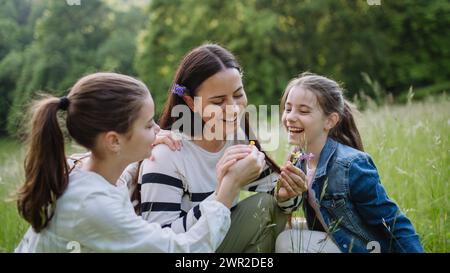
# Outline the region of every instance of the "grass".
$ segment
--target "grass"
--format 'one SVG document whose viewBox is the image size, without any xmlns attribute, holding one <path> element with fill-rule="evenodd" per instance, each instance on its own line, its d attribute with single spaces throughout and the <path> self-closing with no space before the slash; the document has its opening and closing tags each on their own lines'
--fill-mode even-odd
<svg viewBox="0 0 450 273">
<path fill-rule="evenodd" d="M 448 95 L 448 93 L 450 89 L 450 81 L 446 81 L 448 82 L 440 82 L 440 83 L 429 86 L 416 89 L 414 87 L 412 90 L 414 93 L 414 99 L 424 99 L 428 97 L 433 95 L 435 96 L 439 94 L 444 94 Z M 408 98 L 408 93 L 403 93 L 405 94 L 400 95 L 397 101 L 402 102 L 402 103 L 407 102 Z"/>
<path fill-rule="evenodd" d="M 377 110 L 368 110 L 359 121 L 361 131 L 366 151 L 371 155 L 379 171 L 381 180 L 389 195 L 401 208 L 413 223 L 427 252 L 448 252 L 450 247 L 449 196 L 450 166 L 450 144 L 450 101 L 445 95 L 421 103 L 399 106 L 383 107 Z"/>
<path fill-rule="evenodd" d="M 450 130 L 450 100 L 445 96 L 403 106 L 388 106 L 366 111 L 358 118 L 358 124 L 363 137 L 365 149 L 372 157 L 379 171 L 382 182 L 391 198 L 399 205 L 413 223 L 427 252 L 449 252 L 450 241 L 449 204 L 449 192 L 450 170 L 449 158 L 450 148 L 449 142 Z M 0 139 L 0 252 L 11 252 L 21 239 L 28 226 L 19 216 L 14 202 L 7 201 L 10 195 L 23 181 L 23 164 L 24 150 L 21 144 L 14 140 Z M 281 148 L 272 154 L 280 164 L 283 160 L 288 149 Z M 279 147 L 287 147 L 283 144 Z"/>
<path fill-rule="evenodd" d="M 23 164 L 24 150 L 18 142 L 10 139 L 0 139 L 0 224 L 0 252 L 8 252 L 13 251 L 15 247 L 25 232 L 27 227 L 26 222 L 21 219 L 17 212 L 15 204 L 12 200 L 12 194 L 17 187 L 23 180 Z"/>
</svg>

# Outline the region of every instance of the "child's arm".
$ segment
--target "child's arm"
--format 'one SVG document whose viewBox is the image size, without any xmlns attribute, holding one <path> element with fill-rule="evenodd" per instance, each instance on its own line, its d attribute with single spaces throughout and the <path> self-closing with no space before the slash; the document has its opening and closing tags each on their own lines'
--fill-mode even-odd
<svg viewBox="0 0 450 273">
<path fill-rule="evenodd" d="M 418 235 L 417 235 L 411 222 L 395 203 L 390 199 L 380 181 L 377 169 L 369 156 L 366 153 L 364 156 L 354 159 L 351 164 L 349 172 L 349 183 L 351 199 L 354 203 L 357 210 L 368 225 L 375 226 L 379 229 L 383 230 L 388 237 L 392 240 L 392 247 L 395 252 L 423 252 Z"/>
<path fill-rule="evenodd" d="M 82 204 L 78 236 L 77 241 L 88 250 L 100 252 L 214 252 L 225 236 L 230 225 L 230 212 L 222 203 L 215 201 L 202 202 L 200 209 L 202 216 L 186 233 L 177 234 L 171 229 L 163 229 L 158 223 L 148 223 L 140 217 L 135 214 L 131 206 L 124 206 L 123 197 L 116 193 L 104 192 L 95 192 L 86 197 Z"/>
</svg>

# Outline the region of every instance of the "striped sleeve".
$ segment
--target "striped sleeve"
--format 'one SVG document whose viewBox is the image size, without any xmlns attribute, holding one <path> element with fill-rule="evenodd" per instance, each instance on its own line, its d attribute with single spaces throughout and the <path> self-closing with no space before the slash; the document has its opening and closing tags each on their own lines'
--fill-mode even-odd
<svg viewBox="0 0 450 273">
<path fill-rule="evenodd" d="M 287 200 L 283 202 L 278 201 L 278 205 L 283 212 L 288 214 L 293 212 L 294 211 L 298 208 L 302 201 L 302 195 L 300 195 L 293 198 Z"/>
<path fill-rule="evenodd" d="M 273 191 L 275 187 L 277 178 L 278 178 L 278 174 L 272 171 L 270 168 L 266 167 L 264 171 L 255 180 L 244 187 L 243 189 L 246 190 L 254 192 L 258 192 L 273 193 Z"/>
<path fill-rule="evenodd" d="M 183 199 L 187 197 L 185 184 L 182 181 L 183 171 L 175 160 L 179 151 L 172 151 L 165 145 L 159 145 L 154 148 L 153 153 L 155 161 L 145 160 L 143 163 L 141 184 L 141 201 L 142 217 L 149 222 L 157 222 L 163 227 L 169 227 L 176 233 L 181 233 L 187 231 L 190 227 L 194 225 L 201 216 L 201 212 L 199 208 L 199 204 L 195 205 L 188 211 L 184 211 L 181 206 Z M 210 194 L 205 200 L 202 196 L 198 196 L 199 201 L 215 199 L 215 194 L 209 193 Z"/>
</svg>

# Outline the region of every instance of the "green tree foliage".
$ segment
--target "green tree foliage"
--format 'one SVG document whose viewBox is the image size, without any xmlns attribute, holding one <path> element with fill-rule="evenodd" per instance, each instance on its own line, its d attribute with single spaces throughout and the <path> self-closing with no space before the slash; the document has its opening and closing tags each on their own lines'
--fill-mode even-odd
<svg viewBox="0 0 450 273">
<path fill-rule="evenodd" d="M 80 5 L 68 6 L 65 1 L 43 1 L 39 16 L 25 37 L 32 37 L 31 41 L 13 44 L 10 48 L 8 55 L 4 57 L 0 63 L 0 79 L 10 84 L 0 89 L 11 98 L 7 103 L 12 105 L 1 109 L 9 109 L 7 128 L 10 133 L 15 133 L 23 118 L 24 108 L 39 91 L 60 95 L 65 94 L 78 78 L 88 73 L 104 70 L 133 74 L 133 62 L 135 50 L 135 40 L 138 30 L 142 28 L 144 20 L 143 12 L 135 7 L 131 7 L 125 11 L 121 10 L 114 10 L 108 5 L 101 1 L 82 1 Z M 12 9 L 20 11 L 30 7 L 30 1 L 20 0 L 18 5 L 11 5 L 11 0 L 4 3 Z M 7 24 L 13 22 L 14 16 L 5 16 Z M 8 37 L 6 45 L 19 39 L 12 39 Z M 37 4 L 33 3 L 32 8 Z"/>
<path fill-rule="evenodd" d="M 305 70 L 330 76 L 345 85 L 347 98 L 368 97 L 381 104 L 390 92 L 398 102 L 406 99 L 408 92 L 423 96 L 450 89 L 450 1 L 404 0 L 399 1 L 381 0 L 381 5 L 369 5 L 367 0 L 228 0 L 141 0 L 137 1 L 117 0 L 82 1 L 80 6 L 70 6 L 63 0 L 54 1 L 40 0 L 0 0 L 0 134 L 16 133 L 26 106 L 39 90 L 62 96 L 79 77 L 89 73 L 102 70 L 114 71 L 139 77 L 149 86 L 160 111 L 176 69 L 183 56 L 191 49 L 206 42 L 220 43 L 233 52 L 243 67 L 245 88 L 252 104 L 277 104 L 288 80 Z"/>
<path fill-rule="evenodd" d="M 193 48 L 208 41 L 222 44 L 237 55 L 239 61 L 244 69 L 246 91 L 251 98 L 253 103 L 268 103 L 267 98 L 278 96 L 281 87 L 288 78 L 283 59 L 274 54 L 273 47 L 277 34 L 277 16 L 267 7 L 254 0 L 246 1 L 222 1 L 218 0 L 204 1 L 187 0 L 183 1 L 154 1 L 149 6 L 149 20 L 147 30 L 142 33 L 139 41 L 136 67 L 140 76 L 149 86 L 155 95 L 155 100 L 159 103 L 165 101 L 168 88 L 177 67 L 183 55 Z"/>
<path fill-rule="evenodd" d="M 11 1 L 1 0 L 0 3 L 0 135 L 6 134 L 6 123 L 9 110 L 13 99 L 11 91 L 15 89 L 17 81 L 23 61 L 23 57 L 22 53 L 26 45 L 31 43 L 33 35 L 33 29 L 38 16 L 42 13 L 43 5 L 41 1 L 35 1 L 32 6 L 31 0 L 25 0 Z"/>
<path fill-rule="evenodd" d="M 37 90 L 43 90 L 58 95 L 63 94 L 77 78 L 86 73 L 99 69 L 101 64 L 96 59 L 97 49 L 107 37 L 106 20 L 107 9 L 99 2 L 95 1 L 86 2 L 81 5 L 68 7 L 64 1 L 50 1 L 47 7 L 37 22 L 34 31 L 34 41 L 25 48 L 23 59 L 24 65 L 18 78 L 17 85 L 13 95 L 13 102 L 8 124 L 9 131 L 14 131 L 21 119 L 24 105 L 29 102 Z"/>
<path fill-rule="evenodd" d="M 217 42 L 227 47 L 237 56 L 244 68 L 246 90 L 253 104 L 273 104 L 279 102 L 279 98 L 289 79 L 306 70 L 326 75 L 344 83 L 347 97 L 351 98 L 362 93 L 379 101 L 387 92 L 396 96 L 406 92 L 412 84 L 418 87 L 436 84 L 449 79 L 450 5 L 448 1 L 382 1 L 380 6 L 370 6 L 366 1 L 328 0 L 306 0 L 302 1 L 270 0 L 225 1 L 215 0 L 197 1 L 193 0 L 173 1 L 154 0 L 150 4 L 148 11 L 149 18 L 146 30 L 141 33 L 136 61 L 138 73 L 152 89 L 158 102 L 163 102 L 176 68 L 183 55 L 192 48 L 206 42 Z M 373 80 L 368 82 L 367 74 Z"/>
<path fill-rule="evenodd" d="M 407 92 L 409 85 L 420 86 L 426 86 L 450 80 L 450 1 L 441 0 L 436 1 L 418 0 L 404 0 L 402 1 L 390 1 L 375 13 L 376 23 L 376 31 L 384 33 L 384 41 L 386 48 L 383 55 L 386 65 L 383 70 L 378 70 L 379 78 L 386 87 L 394 89 L 394 93 Z"/>
</svg>

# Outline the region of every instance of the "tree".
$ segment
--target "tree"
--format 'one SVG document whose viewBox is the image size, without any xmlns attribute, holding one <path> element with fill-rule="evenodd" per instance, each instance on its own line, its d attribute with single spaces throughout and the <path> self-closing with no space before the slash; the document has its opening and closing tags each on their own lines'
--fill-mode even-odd
<svg viewBox="0 0 450 273">
<path fill-rule="evenodd" d="M 97 48 L 107 35 L 106 28 L 107 21 L 106 19 L 107 9 L 101 2 L 95 1 L 84 2 L 79 6 L 69 6 L 63 1 L 51 1 L 42 16 L 38 20 L 33 35 L 36 39 L 25 48 L 23 59 L 24 65 L 18 78 L 17 85 L 13 94 L 13 102 L 8 119 L 8 130 L 11 134 L 16 131 L 23 116 L 25 106 L 34 96 L 36 91 L 40 90 L 57 95 L 63 94 L 81 75 L 97 70 L 100 66 L 96 61 L 95 56 Z"/>
<path fill-rule="evenodd" d="M 23 50 L 32 40 L 33 29 L 36 21 L 42 12 L 45 6 L 43 1 L 36 1 L 32 4 L 30 0 L 4 1 L 0 1 L 0 135 L 6 135 L 6 123 L 9 110 L 13 99 L 12 92 L 16 87 L 16 82 L 21 70 L 23 66 Z"/>
<path fill-rule="evenodd" d="M 278 89 L 286 80 L 283 70 L 284 65 L 282 60 L 272 56 L 272 45 L 276 36 L 276 29 L 277 17 L 270 11 L 270 7 L 259 6 L 259 1 L 222 1 L 218 0 L 202 1 L 189 0 L 185 1 L 152 1 L 149 7 L 149 21 L 146 29 L 142 34 L 138 46 L 138 54 L 136 60 L 136 68 L 140 77 L 150 86 L 158 105 L 165 101 L 168 89 L 177 66 L 184 55 L 193 48 L 207 42 L 215 42 L 223 45 L 236 55 L 244 69 L 244 79 L 247 93 L 256 100 L 251 103 L 263 103 L 265 98 L 273 96 L 273 92 Z"/>
</svg>

